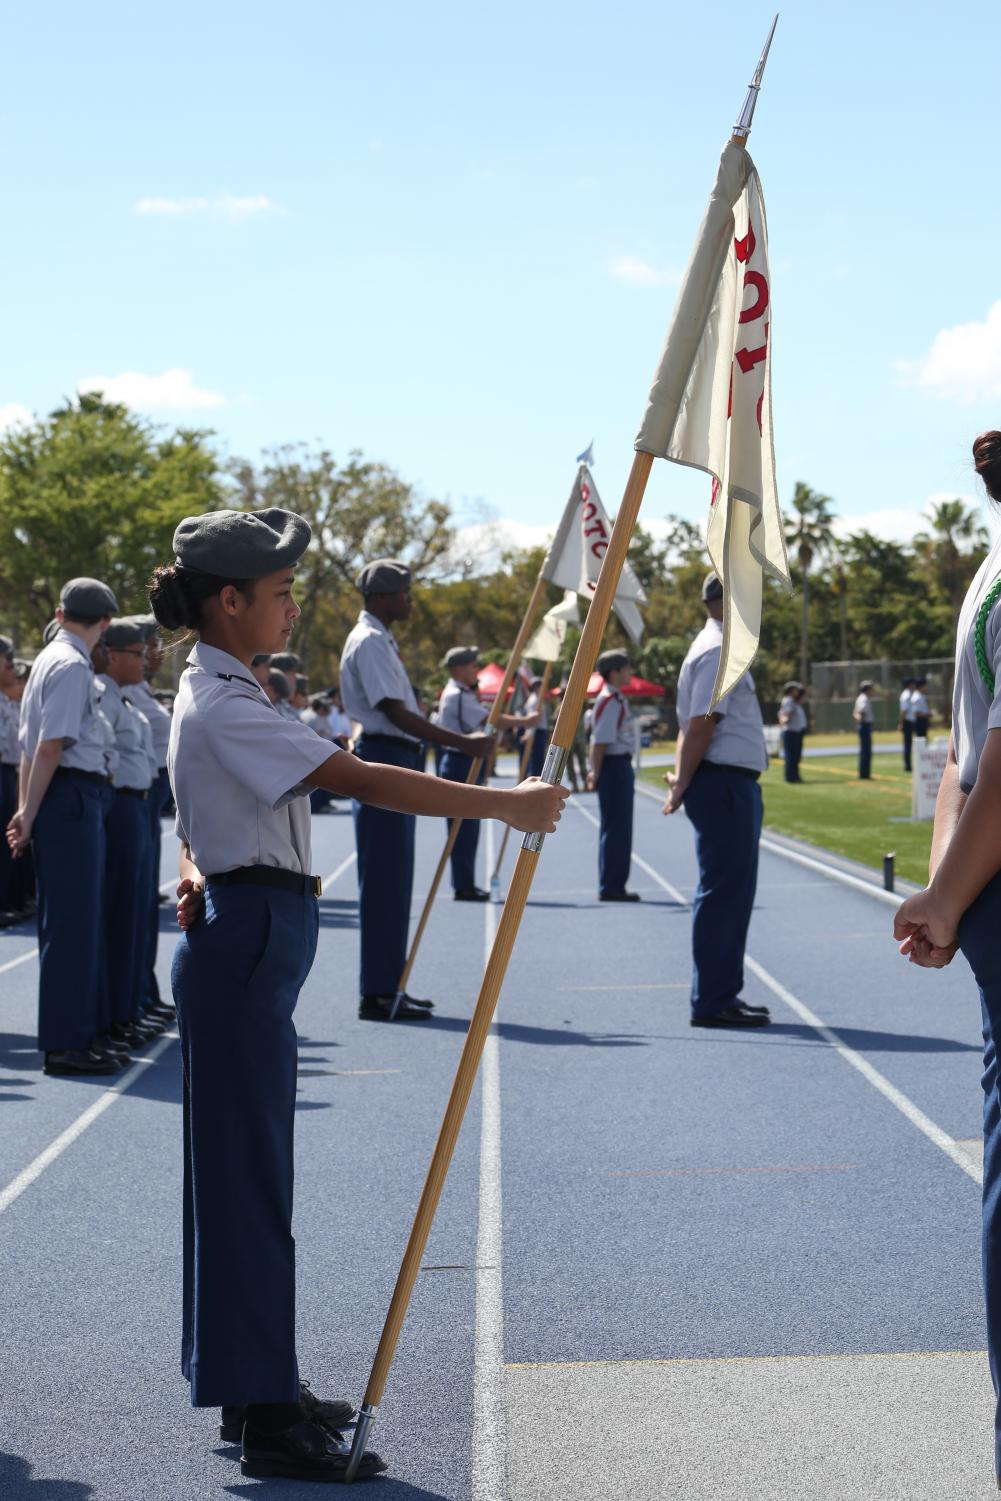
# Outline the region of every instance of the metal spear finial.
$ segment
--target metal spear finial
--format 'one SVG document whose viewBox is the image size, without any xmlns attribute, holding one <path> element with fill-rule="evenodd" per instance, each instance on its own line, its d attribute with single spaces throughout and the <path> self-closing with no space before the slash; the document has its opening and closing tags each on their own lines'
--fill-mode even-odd
<svg viewBox="0 0 1001 1501">
<path fill-rule="evenodd" d="M 745 141 L 750 132 L 756 103 L 765 67 L 778 19 L 778 13 L 774 19 L 752 80 L 748 87 L 747 94 L 737 123 L 733 128 L 733 138 Z"/>
</svg>

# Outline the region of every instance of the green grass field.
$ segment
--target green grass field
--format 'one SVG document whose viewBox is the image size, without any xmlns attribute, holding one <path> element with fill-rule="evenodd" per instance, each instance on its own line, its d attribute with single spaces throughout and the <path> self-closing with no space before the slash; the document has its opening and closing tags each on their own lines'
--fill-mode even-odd
<svg viewBox="0 0 1001 1501">
<path fill-rule="evenodd" d="M 903 770 L 900 757 L 881 755 L 873 757 L 873 776 L 867 783 L 858 780 L 854 758 L 830 756 L 805 759 L 801 764 L 802 784 L 788 784 L 783 780 L 782 762 L 773 759 L 761 782 L 764 799 L 766 828 L 800 839 L 872 867 L 881 877 L 884 854 L 895 852 L 897 872 L 902 878 L 925 884 L 932 826 L 931 822 L 910 823 L 911 779 Z M 657 788 L 663 787 L 663 768 L 642 768 L 640 775 Z M 845 744 L 845 736 L 834 743 Z"/>
</svg>

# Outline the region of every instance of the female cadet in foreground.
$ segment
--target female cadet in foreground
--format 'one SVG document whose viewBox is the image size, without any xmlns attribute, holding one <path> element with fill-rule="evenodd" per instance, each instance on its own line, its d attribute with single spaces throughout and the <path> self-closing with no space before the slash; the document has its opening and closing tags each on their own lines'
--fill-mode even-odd
<svg viewBox="0 0 1001 1501">
<path fill-rule="evenodd" d="M 903 903 L 895 917 L 894 934 L 911 961 L 924 967 L 943 967 L 961 947 L 979 986 L 983 1022 L 984 1070 L 983 1276 L 986 1306 L 988 1355 L 996 1397 L 995 1468 L 1001 1490 L 1001 1082 L 998 1069 L 998 1047 L 1001 1040 L 1001 949 L 997 937 L 1001 924 L 1001 614 L 1001 539 L 997 540 L 970 586 L 958 623 L 952 731 L 947 764 L 937 799 L 929 869 L 930 886 Z M 982 434 L 972 446 L 975 464 L 993 501 L 1001 502 L 1001 431 Z"/>
<path fill-rule="evenodd" d="M 315 954 L 318 926 L 318 880 L 310 874 L 309 791 L 317 787 L 400 811 L 467 818 L 496 817 L 524 831 L 553 831 L 567 792 L 536 782 L 505 791 L 454 784 L 388 765 L 365 763 L 333 747 L 300 722 L 281 718 L 249 670 L 255 654 L 285 650 L 300 610 L 293 597 L 294 567 L 311 540 L 307 522 L 284 510 L 222 511 L 181 521 L 174 538 L 176 563 L 153 572 L 150 605 L 163 627 L 198 632 L 175 702 L 168 759 L 182 847 L 177 919 L 183 931 L 171 972 L 181 1040 L 184 1083 L 184 1280 L 182 1362 L 194 1406 L 223 1405 L 223 1437 L 242 1432 L 244 1473 L 341 1482 L 348 1457 L 335 1425 L 351 1416 L 347 1404 L 322 1404 L 300 1385 L 294 1338 L 294 1242 L 291 1234 L 296 1051 L 292 1013 Z M 386 1468 L 377 1455 L 368 1454 L 359 1473 L 363 1478 Z"/>
</svg>

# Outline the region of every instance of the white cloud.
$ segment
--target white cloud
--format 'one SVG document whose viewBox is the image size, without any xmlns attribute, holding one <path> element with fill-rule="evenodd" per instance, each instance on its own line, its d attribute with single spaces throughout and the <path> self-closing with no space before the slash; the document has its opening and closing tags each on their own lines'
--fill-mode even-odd
<svg viewBox="0 0 1001 1501">
<path fill-rule="evenodd" d="M 267 195 L 238 196 L 229 194 L 222 194 L 210 199 L 205 197 L 173 198 L 149 196 L 139 199 L 135 205 L 135 213 L 143 215 L 177 216 L 184 215 L 210 215 L 234 221 L 261 214 L 281 214 L 285 211 Z"/>
<path fill-rule="evenodd" d="M 640 258 L 629 255 L 621 255 L 613 262 L 609 272 L 616 279 L 630 285 L 644 287 L 654 287 L 676 285 L 680 279 L 679 275 L 671 270 L 658 268 Z"/>
<path fill-rule="evenodd" d="M 1001 300 L 990 308 L 985 321 L 960 324 L 937 333 L 928 352 L 920 361 L 896 361 L 897 373 L 908 383 L 922 387 L 964 403 L 1001 394 Z"/>
<path fill-rule="evenodd" d="M 81 379 L 76 387 L 80 393 L 101 391 L 109 401 L 122 403 L 133 408 L 154 411 L 161 410 L 184 411 L 219 408 L 226 405 L 226 399 L 221 393 L 197 387 L 192 378 L 191 372 L 183 369 L 169 369 L 158 375 L 148 375 L 135 371 L 127 371 L 113 377 L 92 376 Z"/>
<path fill-rule="evenodd" d="M 27 424 L 32 421 L 32 414 L 28 409 L 16 402 L 11 402 L 0 407 L 0 434 L 16 426 Z"/>
<path fill-rule="evenodd" d="M 865 530 L 884 540 L 910 544 L 916 533 L 929 530 L 928 512 L 937 504 L 945 500 L 961 499 L 967 506 L 977 510 L 984 525 L 992 532 L 997 530 L 997 524 L 992 511 L 973 496 L 961 494 L 955 490 L 931 493 L 920 506 L 915 508 L 884 508 L 837 517 L 834 525 L 835 535 L 842 537 Z"/>
</svg>

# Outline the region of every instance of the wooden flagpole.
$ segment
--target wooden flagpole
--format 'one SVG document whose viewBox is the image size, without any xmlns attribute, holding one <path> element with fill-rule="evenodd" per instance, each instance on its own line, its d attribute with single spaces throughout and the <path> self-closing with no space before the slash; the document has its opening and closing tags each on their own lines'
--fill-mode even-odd
<svg viewBox="0 0 1001 1501">
<path fill-rule="evenodd" d="M 518 770 L 518 779 L 519 783 L 525 779 L 534 744 L 537 728 L 533 726 L 527 731 Z M 512 825 L 506 824 L 494 868 L 490 879 L 498 879 Z M 540 704 L 544 703 L 548 691 L 553 665 L 552 660 L 546 660 L 539 695 Z"/>
<path fill-rule="evenodd" d="M 537 834 L 525 836 L 494 938 L 448 1102 L 375 1357 L 356 1427 L 344 1480 L 350 1483 L 355 1477 L 382 1396 L 428 1238 L 485 1045 L 545 837 Z M 653 454 L 636 451 L 557 717 L 542 776 L 550 784 L 560 783 L 571 753 L 573 739 L 639 513 L 653 463 Z M 774 22 L 732 137 L 736 144 L 746 145 L 764 68 L 775 27 Z"/>
<path fill-rule="evenodd" d="M 456 818 L 450 820 L 446 842 L 438 862 L 398 984 L 389 1019 L 394 1019 L 405 994 L 417 955 L 444 872 L 454 847 L 463 820 Z M 523 651 L 544 596 L 547 580 L 540 574 L 536 581 L 511 651 L 502 682 L 491 708 L 482 733 L 490 733 L 494 731 L 503 712 L 508 692 L 521 660 Z M 479 777 L 484 757 L 473 759 L 466 780 L 467 784 L 475 784 Z"/>
</svg>

